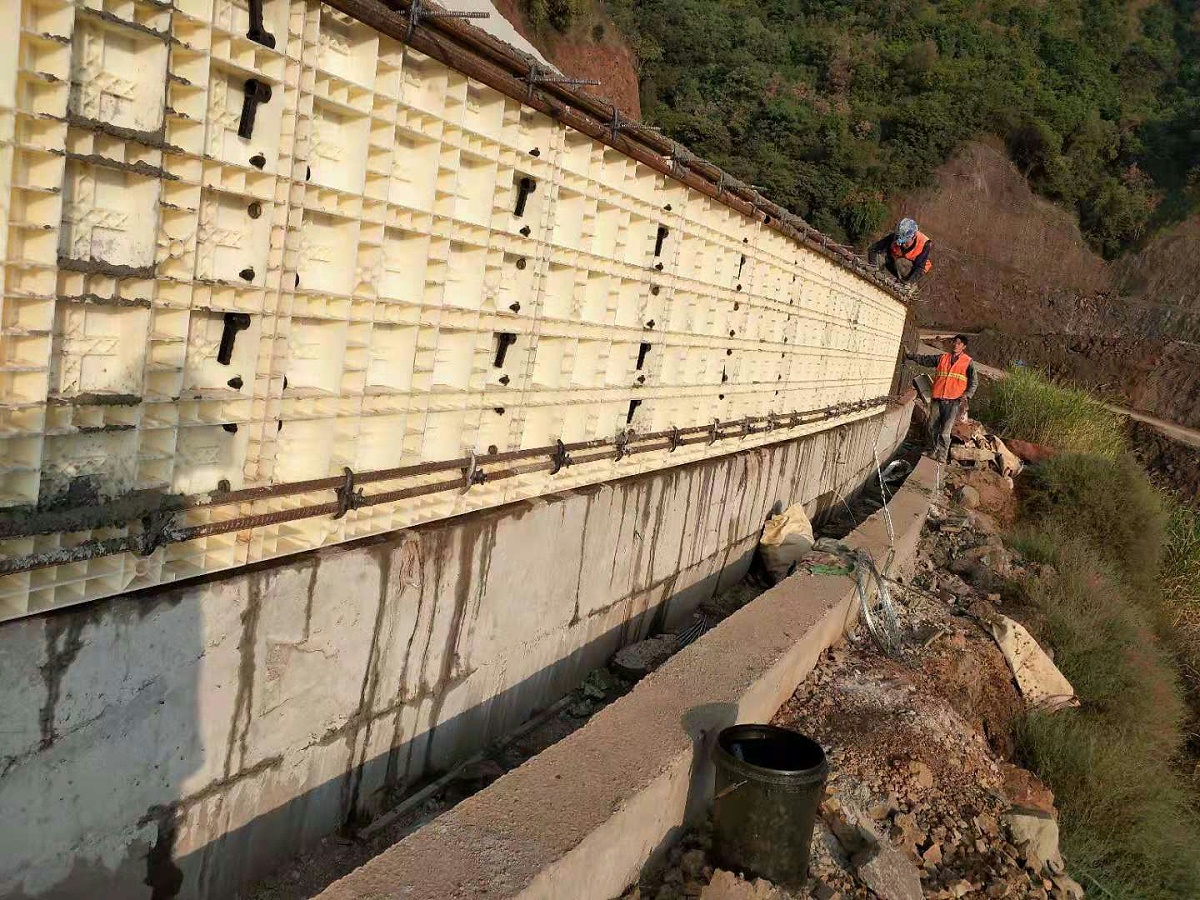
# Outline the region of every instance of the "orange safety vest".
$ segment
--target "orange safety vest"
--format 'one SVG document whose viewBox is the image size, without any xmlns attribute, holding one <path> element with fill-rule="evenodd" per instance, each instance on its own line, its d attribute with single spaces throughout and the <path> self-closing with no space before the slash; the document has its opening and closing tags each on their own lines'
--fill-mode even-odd
<svg viewBox="0 0 1200 900">
<path fill-rule="evenodd" d="M 929 240 L 927 236 L 918 231 L 912 247 L 906 250 L 893 240 L 890 248 L 890 253 L 893 258 L 904 258 L 914 262 L 920 256 Z M 924 272 L 927 273 L 932 269 L 932 260 L 926 259 L 924 266 Z"/>
<path fill-rule="evenodd" d="M 964 352 L 955 361 L 950 353 L 944 353 L 939 360 L 934 377 L 932 394 L 935 399 L 955 400 L 963 396 L 968 385 L 968 368 L 973 360 Z"/>
</svg>

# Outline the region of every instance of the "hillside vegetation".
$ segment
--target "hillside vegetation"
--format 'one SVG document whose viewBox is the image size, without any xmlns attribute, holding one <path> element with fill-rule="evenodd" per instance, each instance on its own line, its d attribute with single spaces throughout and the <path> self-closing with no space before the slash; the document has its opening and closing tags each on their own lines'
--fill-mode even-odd
<svg viewBox="0 0 1200 900">
<path fill-rule="evenodd" d="M 609 0 L 606 7 L 638 55 L 644 118 L 835 236 L 859 242 L 883 228 L 887 215 L 886 200 L 928 184 L 934 171 L 963 141 L 985 132 L 1002 136 L 1013 158 L 1040 192 L 1076 211 L 1086 238 L 1109 258 L 1139 242 L 1153 225 L 1188 213 L 1200 193 L 1200 57 L 1195 53 L 1200 25 L 1192 2 L 969 0 L 764 0 Z M 562 30 L 585 6 L 585 0 L 525 0 L 536 18 Z"/>
<path fill-rule="evenodd" d="M 1078 710 L 1030 716 L 1020 742 L 1023 761 L 1049 783 L 1057 799 L 1065 852 L 1088 895 L 1136 900 L 1192 900 L 1200 895 L 1200 825 L 1195 733 L 1200 697 L 1196 574 L 1200 569 L 1200 521 L 1196 512 L 1159 493 L 1119 443 L 1110 412 L 1082 392 L 1056 385 L 1031 372 L 1013 372 L 977 410 L 1007 436 L 1041 440 L 1061 451 L 1056 458 L 1032 468 L 1020 477 L 1021 515 L 1013 540 L 1025 556 L 1051 565 L 1024 585 L 1036 607 L 1039 636 L 1055 650 L 1055 662 L 1075 687 L 1082 705 Z M 1074 407 L 1064 432 L 1046 428 L 1044 424 Z"/>
</svg>

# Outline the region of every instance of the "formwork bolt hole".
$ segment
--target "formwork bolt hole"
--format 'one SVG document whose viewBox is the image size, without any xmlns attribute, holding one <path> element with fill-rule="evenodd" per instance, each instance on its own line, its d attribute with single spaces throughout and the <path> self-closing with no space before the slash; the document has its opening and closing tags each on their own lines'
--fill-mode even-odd
<svg viewBox="0 0 1200 900">
<path fill-rule="evenodd" d="M 264 155 L 260 153 L 261 154 L 256 154 L 250 157 L 249 161 L 252 166 L 261 170 L 265 167 L 266 159 Z"/>
<path fill-rule="evenodd" d="M 505 412 L 505 407 L 495 407 L 494 410 L 495 414 L 502 416 Z"/>
<path fill-rule="evenodd" d="M 723 394 L 719 394 L 718 397 L 719 400 L 723 400 L 725 399 L 725 395 Z"/>
<path fill-rule="evenodd" d="M 226 432 L 231 433 L 237 433 L 238 427 L 236 423 L 225 423 L 222 427 Z"/>
<path fill-rule="evenodd" d="M 527 266 L 527 262 L 526 258 L 517 258 L 515 265 L 518 270 L 524 270 Z"/>
<path fill-rule="evenodd" d="M 735 311 L 739 310 L 740 306 L 740 303 L 736 302 L 733 305 L 734 312 Z"/>
<path fill-rule="evenodd" d="M 247 213 L 251 219 L 257 219 L 261 217 L 263 211 L 262 204 L 257 201 L 252 201 L 247 208 Z"/>
<path fill-rule="evenodd" d="M 489 455 L 494 455 L 498 454 L 498 446 L 494 444 L 488 447 L 487 451 Z"/>
<path fill-rule="evenodd" d="M 229 492 L 231 489 L 231 482 L 227 479 L 219 479 L 217 486 L 217 492 Z"/>
<path fill-rule="evenodd" d="M 661 288 L 657 285 L 653 285 L 651 288 L 651 294 L 657 297 L 660 293 Z"/>
<path fill-rule="evenodd" d="M 731 356 L 733 352 L 731 348 L 726 350 L 726 354 L 727 356 Z"/>
<path fill-rule="evenodd" d="M 531 156 L 535 157 L 540 157 L 541 152 L 539 147 L 533 147 L 529 152 Z"/>
</svg>

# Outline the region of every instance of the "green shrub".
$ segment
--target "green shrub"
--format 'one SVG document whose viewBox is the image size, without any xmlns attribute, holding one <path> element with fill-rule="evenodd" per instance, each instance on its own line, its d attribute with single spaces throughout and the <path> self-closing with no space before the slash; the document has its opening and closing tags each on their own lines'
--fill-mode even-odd
<svg viewBox="0 0 1200 900">
<path fill-rule="evenodd" d="M 1078 215 L 1085 238 L 1107 256 L 1128 252 L 1152 227 L 1186 216 L 1200 200 L 1186 180 L 1200 146 L 1200 71 L 1194 63 L 1200 27 L 1190 4 L 1151 0 L 1137 5 L 1118 0 L 1041 0 L 1037 3 L 882 3 L 877 0 L 777 0 L 768 4 L 720 0 L 606 0 L 604 6 L 638 54 L 642 107 L 646 120 L 746 181 L 766 188 L 772 199 L 837 237 L 860 243 L 886 226 L 882 205 L 930 184 L 935 170 L 962 142 L 989 133 L 1003 139 L 1034 188 Z"/>
<path fill-rule="evenodd" d="M 1003 435 L 1040 444 L 1070 453 L 1089 453 L 1115 459 L 1128 448 L 1124 421 L 1087 392 L 1054 383 L 1035 371 L 1015 367 L 1007 377 L 992 384 L 972 407 L 973 413 L 996 428 Z"/>
<path fill-rule="evenodd" d="M 1022 513 L 1027 521 L 1075 535 L 1087 540 L 1093 552 L 1116 565 L 1129 583 L 1143 591 L 1155 591 L 1162 547 L 1165 518 L 1160 495 L 1134 460 L 1126 455 L 1115 460 L 1085 454 L 1063 454 L 1029 470 L 1023 482 Z"/>
</svg>

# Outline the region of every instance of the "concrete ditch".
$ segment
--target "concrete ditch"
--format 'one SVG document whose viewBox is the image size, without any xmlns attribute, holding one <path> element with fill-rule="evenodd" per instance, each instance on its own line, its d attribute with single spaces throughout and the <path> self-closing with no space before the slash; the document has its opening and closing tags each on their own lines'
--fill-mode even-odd
<svg viewBox="0 0 1200 900">
<path fill-rule="evenodd" d="M 620 893 L 652 858 L 666 850 L 688 824 L 706 811 L 712 793 L 711 742 L 722 727 L 741 721 L 768 721 L 812 669 L 821 653 L 842 638 L 859 614 L 855 580 L 847 576 L 802 574 L 791 577 L 751 602 L 640 682 L 629 694 L 599 712 L 586 726 L 503 777 L 322 892 L 321 900 L 341 900 L 403 896 L 412 900 L 477 897 L 564 898 L 606 900 Z M 844 541 L 881 559 L 893 552 L 892 572 L 904 572 L 914 560 L 937 468 L 924 458 L 890 504 L 854 530 Z"/>
</svg>

